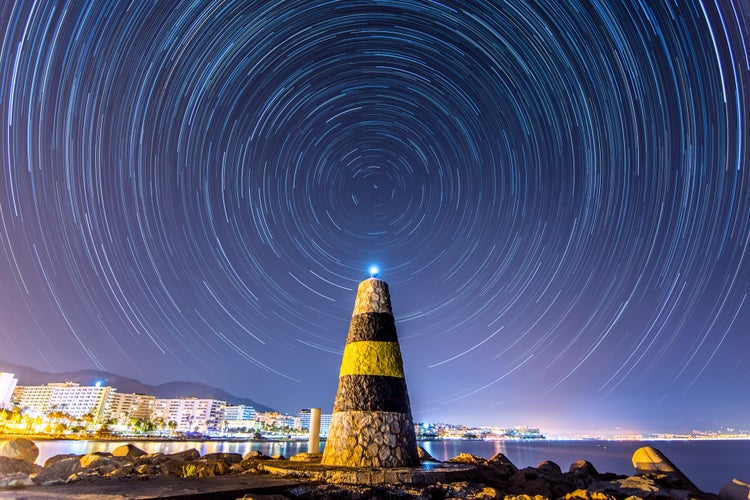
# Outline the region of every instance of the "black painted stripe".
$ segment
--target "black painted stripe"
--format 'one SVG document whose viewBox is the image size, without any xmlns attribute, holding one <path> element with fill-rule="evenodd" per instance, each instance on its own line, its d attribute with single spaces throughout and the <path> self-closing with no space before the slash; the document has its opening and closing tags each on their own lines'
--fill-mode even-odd
<svg viewBox="0 0 750 500">
<path fill-rule="evenodd" d="M 347 339 L 347 343 L 362 341 L 371 341 L 394 342 L 398 342 L 394 319 L 391 314 L 384 313 L 369 312 L 353 316 L 351 320 Z"/>
<path fill-rule="evenodd" d="M 378 411 L 404 413 L 411 414 L 410 405 L 406 385 L 404 378 L 370 375 L 345 375 L 340 377 L 336 400 L 333 412 L 346 411 Z"/>
</svg>

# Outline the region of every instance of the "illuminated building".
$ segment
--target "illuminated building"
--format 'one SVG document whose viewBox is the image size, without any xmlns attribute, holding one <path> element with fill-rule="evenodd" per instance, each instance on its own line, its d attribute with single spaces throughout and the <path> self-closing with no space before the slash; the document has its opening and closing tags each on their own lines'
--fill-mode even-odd
<svg viewBox="0 0 750 500">
<path fill-rule="evenodd" d="M 145 420 L 150 419 L 156 397 L 152 395 L 148 395 L 132 393 L 122 393 L 116 392 L 112 397 L 107 417 L 119 421 L 125 421 L 131 419 L 141 419 Z"/>
<path fill-rule="evenodd" d="M 222 429 L 226 432 L 245 432 L 255 428 L 256 424 L 255 416 L 256 414 L 254 407 L 247 405 L 227 405 L 224 409 L 223 416 Z"/>
<path fill-rule="evenodd" d="M 152 421 L 161 418 L 165 422 L 174 422 L 176 426 L 175 430 L 179 432 L 198 432 L 202 433 L 219 431 L 226 403 L 221 400 L 189 398 L 174 398 L 172 399 L 155 399 L 151 417 Z"/>
<path fill-rule="evenodd" d="M 91 415 L 93 424 L 101 422 L 109 408 L 110 399 L 117 389 L 111 387 L 98 385 L 90 386 L 82 386 L 76 383 L 66 382 L 64 383 L 52 383 L 40 386 L 18 386 L 14 393 L 14 397 L 25 411 L 35 415 L 44 416 L 53 412 L 61 412 L 79 419 L 85 415 Z"/>
</svg>

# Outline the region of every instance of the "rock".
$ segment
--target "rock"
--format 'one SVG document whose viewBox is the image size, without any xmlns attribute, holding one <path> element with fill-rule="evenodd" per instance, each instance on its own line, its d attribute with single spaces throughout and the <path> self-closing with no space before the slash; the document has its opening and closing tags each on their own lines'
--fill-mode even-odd
<svg viewBox="0 0 750 500">
<path fill-rule="evenodd" d="M 417 451 L 418 455 L 420 461 L 427 461 L 436 462 L 439 461 L 432 456 L 422 447 L 417 447 Z"/>
<path fill-rule="evenodd" d="M 248 471 L 255 472 L 259 470 L 259 466 L 264 460 L 252 459 L 243 459 L 243 461 L 238 464 L 234 464 L 230 467 L 241 469 L 241 472 Z"/>
<path fill-rule="evenodd" d="M 487 461 L 481 457 L 480 457 L 466 453 L 462 453 L 448 460 L 448 462 L 452 463 L 475 464 L 473 465 L 481 464 L 485 464 Z"/>
<path fill-rule="evenodd" d="M 19 488 L 27 486 L 33 486 L 34 484 L 32 480 L 27 473 L 18 472 L 16 473 L 4 474 L 0 474 L 0 488 Z M 24 461 L 22 462 L 29 463 Z"/>
<path fill-rule="evenodd" d="M 588 491 L 610 494 L 617 496 L 623 495 L 644 498 L 652 497 L 662 491 L 652 478 L 643 476 L 630 476 L 630 477 L 608 481 L 595 482 L 588 486 Z"/>
<path fill-rule="evenodd" d="M 44 466 L 46 468 L 56 463 L 69 458 L 78 457 L 78 455 L 72 454 L 58 454 L 60 455 L 56 455 L 49 458 L 45 461 Z"/>
<path fill-rule="evenodd" d="M 211 477 L 216 476 L 214 464 L 210 463 L 197 463 L 197 477 Z"/>
<path fill-rule="evenodd" d="M 185 458 L 181 455 L 175 457 L 172 455 L 165 455 L 161 453 L 154 453 L 140 456 L 133 459 L 133 463 L 137 466 L 144 465 L 151 465 L 155 466 L 172 460 L 179 462 L 184 462 Z"/>
<path fill-rule="evenodd" d="M 0 456 L 19 459 L 32 463 L 34 463 L 39 454 L 39 449 L 33 441 L 23 438 L 14 438 L 0 444 Z"/>
<path fill-rule="evenodd" d="M 599 474 L 595 467 L 589 462 L 585 460 L 580 460 L 571 464 L 569 469 L 569 473 L 580 476 L 590 476 L 594 477 L 599 475 Z"/>
<path fill-rule="evenodd" d="M 126 477 L 132 474 L 135 470 L 135 466 L 131 464 L 124 464 L 118 468 L 104 474 L 105 477 L 114 478 L 121 478 Z"/>
<path fill-rule="evenodd" d="M 290 457 L 289 461 L 302 462 L 319 462 L 322 458 L 322 453 L 315 453 L 303 452 Z"/>
<path fill-rule="evenodd" d="M 244 473 L 246 469 L 244 468 L 243 463 L 245 462 L 240 462 L 242 463 L 232 464 L 230 466 L 230 474 L 239 474 Z"/>
<path fill-rule="evenodd" d="M 257 450 L 252 450 L 244 455 L 243 459 L 246 460 L 254 459 L 257 460 L 267 460 L 271 458 L 265 455 L 261 452 Z"/>
<path fill-rule="evenodd" d="M 155 469 L 152 469 L 151 474 L 154 475 L 176 477 L 186 477 L 192 475 L 186 472 L 195 467 L 192 461 L 172 460 L 167 460 L 155 465 Z"/>
<path fill-rule="evenodd" d="M 194 448 L 179 452 L 168 455 L 170 459 L 185 461 L 196 460 L 200 457 L 200 452 Z"/>
<path fill-rule="evenodd" d="M 13 458 L 4 456 L 0 456 L 0 475 L 25 474 L 27 475 L 37 473 L 43 470 L 42 466 L 17 458 Z"/>
<path fill-rule="evenodd" d="M 135 473 L 141 476 L 160 475 L 161 472 L 159 467 L 156 465 L 149 464 L 145 463 L 147 464 L 142 464 L 135 467 Z"/>
<path fill-rule="evenodd" d="M 562 471 L 559 465 L 554 462 L 550 461 L 543 461 L 537 465 L 537 470 L 541 473 L 550 476 L 562 476 Z"/>
<path fill-rule="evenodd" d="M 475 499 L 494 499 L 499 498 L 499 492 L 495 488 L 489 487 L 485 487 L 471 496 Z"/>
<path fill-rule="evenodd" d="M 526 476 L 523 471 L 518 471 L 508 479 L 508 485 L 511 491 L 521 492 L 525 486 L 526 482 Z"/>
<path fill-rule="evenodd" d="M 719 495 L 719 500 L 746 500 L 750 499 L 750 484 L 739 480 L 735 478 L 730 482 L 724 485 L 721 489 Z"/>
<path fill-rule="evenodd" d="M 497 453 L 491 457 L 488 461 L 489 464 L 494 465 L 508 465 L 515 466 L 507 457 L 507 456 L 502 453 Z"/>
<path fill-rule="evenodd" d="M 34 479 L 35 484 L 40 485 L 58 484 L 66 481 L 74 474 L 82 469 L 80 462 L 80 457 L 74 455 L 69 457 L 64 458 L 57 460 L 50 465 L 45 467 Z"/>
<path fill-rule="evenodd" d="M 214 475 L 219 476 L 228 474 L 230 471 L 230 466 L 227 462 L 223 461 L 214 462 Z"/>
<path fill-rule="evenodd" d="M 112 455 L 118 457 L 129 457 L 129 458 L 142 456 L 147 454 L 145 451 L 131 444 L 127 444 L 116 447 L 112 452 Z"/>
<path fill-rule="evenodd" d="M 617 497 L 609 494 L 598 492 L 593 492 L 586 490 L 580 489 L 569 493 L 563 496 L 561 500 L 617 500 Z"/>
<path fill-rule="evenodd" d="M 203 456 L 202 459 L 205 460 L 223 461 L 229 464 L 235 464 L 241 462 L 243 458 L 241 454 L 237 453 L 211 453 Z"/>
<path fill-rule="evenodd" d="M 288 500 L 288 497 L 283 495 L 277 494 L 260 494 L 255 493 L 251 494 L 247 494 L 243 496 L 238 498 L 237 500 Z"/>
<path fill-rule="evenodd" d="M 106 455 L 98 453 L 92 453 L 90 454 L 84 455 L 79 458 L 79 461 L 81 468 L 95 468 L 107 465 L 112 465 L 116 468 L 120 464 L 112 459 L 110 454 Z"/>
<path fill-rule="evenodd" d="M 279 460 L 285 460 L 285 457 L 281 454 L 275 454 L 271 456 L 272 459 Z"/>
</svg>

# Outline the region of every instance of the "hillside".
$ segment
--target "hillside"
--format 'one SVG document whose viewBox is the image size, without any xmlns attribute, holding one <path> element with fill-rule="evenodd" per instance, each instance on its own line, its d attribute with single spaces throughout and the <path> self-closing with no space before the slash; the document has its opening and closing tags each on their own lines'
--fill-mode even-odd
<svg viewBox="0 0 750 500">
<path fill-rule="evenodd" d="M 162 398 L 194 397 L 204 399 L 213 399 L 222 400 L 233 405 L 251 405 L 259 412 L 274 411 L 274 409 L 248 398 L 237 397 L 223 390 L 202 383 L 178 381 L 155 385 L 146 384 L 134 379 L 103 371 L 87 369 L 68 372 L 54 373 L 41 371 L 33 368 L 0 360 L 0 371 L 14 373 L 19 385 L 43 385 L 48 383 L 69 381 L 78 383 L 82 385 L 93 385 L 98 381 L 115 388 L 120 392 L 147 394 Z"/>
</svg>

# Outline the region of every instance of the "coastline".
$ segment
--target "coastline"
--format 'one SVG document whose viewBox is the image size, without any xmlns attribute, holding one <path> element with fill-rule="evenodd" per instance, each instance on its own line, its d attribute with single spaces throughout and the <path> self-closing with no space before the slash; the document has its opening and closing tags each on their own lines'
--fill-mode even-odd
<svg viewBox="0 0 750 500">
<path fill-rule="evenodd" d="M 620 474 L 599 471 L 594 463 L 579 458 L 565 471 L 554 461 L 544 460 L 533 466 L 519 467 L 501 452 L 487 459 L 464 452 L 445 461 L 436 460 L 420 447 L 421 466 L 393 468 L 328 466 L 320 464 L 320 453 L 301 453 L 288 458 L 278 455 L 270 457 L 256 450 L 244 454 L 228 452 L 202 453 L 188 444 L 174 453 L 147 452 L 132 444 L 119 445 L 116 449 L 82 454 L 62 454 L 45 459 L 44 466 L 33 464 L 40 449 L 32 442 L 21 438 L 14 440 L 17 449 L 24 451 L 26 458 L 8 458 L 7 450 L 0 446 L 0 499 L 9 488 L 27 498 L 63 498 L 84 488 L 92 495 L 106 495 L 111 498 L 139 498 L 133 491 L 148 487 L 150 498 L 166 498 L 181 494 L 188 483 L 193 492 L 210 496 L 221 491 L 231 491 L 237 498 L 260 488 L 272 488 L 282 498 L 369 498 L 384 494 L 404 498 L 441 498 L 446 497 L 511 499 L 523 494 L 530 497 L 571 500 L 584 499 L 621 500 L 625 498 L 694 498 L 717 499 L 717 494 L 700 490 L 658 450 L 647 447 L 640 448 L 631 455 L 635 474 Z M 737 481 L 731 485 L 741 488 L 743 483 Z"/>
<path fill-rule="evenodd" d="M 486 460 L 501 452 L 520 468 L 534 467 L 544 461 L 554 461 L 564 469 L 575 460 L 587 460 L 601 470 L 621 475 L 632 474 L 631 456 L 634 450 L 648 443 L 637 441 L 551 440 L 539 441 L 516 440 L 498 441 L 444 439 L 440 440 L 419 441 L 419 445 L 442 462 L 463 453 L 468 453 Z M 172 454 L 188 448 L 196 448 L 201 454 L 238 453 L 244 456 L 250 452 L 259 452 L 269 456 L 280 455 L 288 457 L 307 451 L 307 443 L 299 440 L 195 440 L 152 439 L 148 440 L 76 439 L 56 440 L 50 438 L 38 441 L 40 452 L 37 462 L 40 466 L 49 458 L 62 454 L 106 454 L 111 452 L 119 445 L 130 442 L 152 454 Z M 705 491 L 716 491 L 733 478 L 747 479 L 750 451 L 750 440 L 721 440 L 675 440 L 651 442 L 651 446 L 661 449 L 699 486 Z"/>
<path fill-rule="evenodd" d="M 116 435 L 107 436 L 97 435 L 92 436 L 64 434 L 59 435 L 41 434 L 10 434 L 0 433 L 0 441 L 22 438 L 38 441 L 59 441 L 64 440 L 77 441 L 116 442 L 142 441 L 164 442 L 182 441 L 189 442 L 253 442 L 257 443 L 272 442 L 283 442 L 296 443 L 309 441 L 307 436 L 296 438 L 270 436 L 259 438 L 231 437 L 219 436 L 178 436 Z M 713 441 L 750 441 L 750 435 L 740 435 L 736 436 L 719 437 L 709 436 L 652 437 L 630 438 L 600 438 L 578 437 L 512 438 L 463 438 L 441 437 L 417 438 L 417 442 L 510 442 L 514 443 L 549 442 L 637 442 L 645 443 L 652 442 L 690 442 Z M 325 442 L 327 437 L 321 437 L 319 442 Z"/>
</svg>

